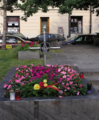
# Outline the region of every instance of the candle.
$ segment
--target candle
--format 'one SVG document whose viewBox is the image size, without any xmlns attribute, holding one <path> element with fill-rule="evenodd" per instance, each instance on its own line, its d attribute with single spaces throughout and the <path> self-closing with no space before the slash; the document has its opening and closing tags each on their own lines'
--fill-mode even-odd
<svg viewBox="0 0 99 120">
<path fill-rule="evenodd" d="M 15 99 L 17 100 L 21 100 L 20 93 L 20 89 L 17 88 L 15 91 Z"/>
<path fill-rule="evenodd" d="M 87 83 L 87 90 L 90 94 L 91 93 L 92 85 L 92 83 Z"/>
<path fill-rule="evenodd" d="M 80 72 L 80 78 L 84 78 L 84 76 L 83 72 Z"/>
<path fill-rule="evenodd" d="M 11 89 L 10 92 L 10 100 L 15 100 L 15 94 L 14 90 Z"/>
<path fill-rule="evenodd" d="M 61 98 L 62 100 L 63 96 L 63 90 L 60 90 L 59 93 L 59 98 Z"/>
</svg>

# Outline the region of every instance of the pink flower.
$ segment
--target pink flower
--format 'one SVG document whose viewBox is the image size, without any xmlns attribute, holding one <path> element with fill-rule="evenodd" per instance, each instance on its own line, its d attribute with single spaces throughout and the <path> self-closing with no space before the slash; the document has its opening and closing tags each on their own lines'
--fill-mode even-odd
<svg viewBox="0 0 99 120">
<path fill-rule="evenodd" d="M 71 88 L 67 87 L 67 91 L 68 90 Z"/>
<path fill-rule="evenodd" d="M 21 80 L 25 78 L 23 75 L 21 78 Z"/>
<path fill-rule="evenodd" d="M 66 72 L 62 71 L 61 74 L 66 74 Z"/>
<path fill-rule="evenodd" d="M 66 78 L 66 75 L 64 75 L 63 78 Z"/>
<path fill-rule="evenodd" d="M 32 67 L 35 65 L 31 64 Z"/>
<path fill-rule="evenodd" d="M 78 95 L 81 93 L 78 91 L 77 94 Z"/>
<path fill-rule="evenodd" d="M 65 67 L 64 70 L 67 70 L 67 67 Z"/>
<path fill-rule="evenodd" d="M 16 73 L 15 76 L 16 77 L 20 76 Z"/>
<path fill-rule="evenodd" d="M 24 44 L 22 44 L 22 47 L 24 47 Z"/>
<path fill-rule="evenodd" d="M 72 69 L 68 69 L 68 72 L 72 71 L 70 70 Z"/>
<path fill-rule="evenodd" d="M 9 84 L 7 89 L 10 89 L 11 88 L 11 84 L 10 86 Z"/>
<path fill-rule="evenodd" d="M 6 84 L 4 84 L 4 88 L 5 88 L 9 85 Z"/>
<path fill-rule="evenodd" d="M 9 80 L 9 83 L 13 82 L 11 81 L 13 80 Z"/>
<path fill-rule="evenodd" d="M 75 89 L 75 87 L 71 87 L 74 89 Z"/>
<path fill-rule="evenodd" d="M 62 70 L 59 68 L 58 71 L 59 72 Z"/>
<path fill-rule="evenodd" d="M 70 78 L 67 78 L 67 81 L 70 81 Z"/>
<path fill-rule="evenodd" d="M 30 43 L 33 44 L 34 44 L 34 42 Z"/>
<path fill-rule="evenodd" d="M 26 83 L 22 83 L 21 86 L 24 86 L 25 84 Z"/>
<path fill-rule="evenodd" d="M 48 64 L 45 66 L 49 67 L 52 65 Z"/>
<path fill-rule="evenodd" d="M 82 87 L 81 83 L 80 86 L 81 87 Z"/>
<path fill-rule="evenodd" d="M 66 87 L 67 86 L 70 84 L 66 83 Z"/>
<path fill-rule="evenodd" d="M 20 83 L 20 80 L 15 80 L 16 83 Z"/>
<path fill-rule="evenodd" d="M 29 74 L 30 73 L 26 73 L 27 77 Z"/>
<path fill-rule="evenodd" d="M 61 84 L 64 85 L 64 83 Z"/>
<path fill-rule="evenodd" d="M 31 47 L 34 45 L 30 44 L 30 48 Z"/>
<path fill-rule="evenodd" d="M 19 68 L 16 68 L 17 71 Z"/>
<path fill-rule="evenodd" d="M 69 82 L 69 83 L 71 86 L 73 82 Z"/>
<path fill-rule="evenodd" d="M 66 89 L 63 91 L 68 91 Z"/>
</svg>

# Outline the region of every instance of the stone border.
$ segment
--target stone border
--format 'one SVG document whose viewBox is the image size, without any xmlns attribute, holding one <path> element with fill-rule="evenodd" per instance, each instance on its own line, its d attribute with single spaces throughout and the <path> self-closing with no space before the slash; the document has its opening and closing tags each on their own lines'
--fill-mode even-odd
<svg viewBox="0 0 99 120">
<path fill-rule="evenodd" d="M 25 51 L 18 51 L 18 59 L 21 60 L 27 60 L 40 59 L 40 50 L 32 51 L 29 50 Z"/>
<path fill-rule="evenodd" d="M 16 100 L 12 101 L 8 98 L 3 98 L 5 97 L 0 98 L 0 120 L 99 120 L 99 95 L 97 91 L 92 87 L 92 93 L 88 95 L 84 96 L 71 96 L 65 97 L 62 99 L 57 98 L 59 97 L 51 97 L 47 98 L 41 97 L 23 98 L 19 101 Z M 16 71 L 15 72 L 15 67 L 14 67 L 10 69 L 3 80 L 0 84 L 0 96 L 3 95 L 4 90 L 3 89 L 3 85 L 12 78 Z M 83 79 L 85 85 L 87 83 L 86 79 Z M 77 67 L 74 67 L 76 71 L 78 71 L 79 72 Z"/>
<path fill-rule="evenodd" d="M 14 67 L 10 68 L 10 69 L 0 84 L 0 101 L 6 101 L 7 100 L 8 102 L 9 98 L 4 98 L 4 95 L 3 95 L 5 91 L 3 87 L 4 87 L 4 83 L 5 85 L 9 80 L 13 78 L 13 77 L 16 72 L 16 69 L 15 71 L 16 67 Z M 83 96 L 85 95 L 75 96 L 69 96 L 62 98 L 65 99 L 89 99 L 94 97 L 94 98 L 98 97 L 96 96 L 99 95 L 99 94 L 96 89 L 92 86 L 92 92 L 90 94 Z M 60 98 L 56 97 L 34 97 L 32 98 L 22 98 L 22 100 L 34 100 L 39 101 L 42 100 L 40 101 L 45 100 L 54 100 L 52 99 L 56 100 Z M 79 74 L 80 72 L 77 66 L 72 66 Z M 85 86 L 87 85 L 87 81 L 85 78 L 81 80 L 83 81 Z"/>
</svg>

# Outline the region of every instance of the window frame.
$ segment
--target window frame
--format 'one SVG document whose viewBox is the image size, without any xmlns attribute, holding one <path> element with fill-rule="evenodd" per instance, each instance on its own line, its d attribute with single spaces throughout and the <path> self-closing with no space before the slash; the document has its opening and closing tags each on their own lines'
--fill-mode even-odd
<svg viewBox="0 0 99 120">
<path fill-rule="evenodd" d="M 71 20 L 70 25 L 71 23 L 70 27 L 71 26 L 70 28 L 70 32 L 72 34 L 83 34 L 83 16 L 71 16 Z M 81 33 L 78 32 L 78 27 L 78 21 L 81 21 Z M 75 30 L 74 29 L 75 26 L 77 29 L 77 32 L 71 32 Z M 77 21 L 75 22 L 75 18 Z M 75 25 L 76 22 L 77 25 L 77 26 Z M 73 27 L 73 30 L 71 30 L 72 29 Z M 80 23 L 79 22 L 79 24 L 80 24 Z"/>
</svg>

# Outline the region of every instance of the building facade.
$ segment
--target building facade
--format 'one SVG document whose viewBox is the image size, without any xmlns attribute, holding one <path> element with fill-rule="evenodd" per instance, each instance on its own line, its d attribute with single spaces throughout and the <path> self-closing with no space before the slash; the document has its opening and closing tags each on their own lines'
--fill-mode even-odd
<svg viewBox="0 0 99 120">
<path fill-rule="evenodd" d="M 29 17 L 26 22 L 20 19 L 22 17 L 23 13 L 23 12 L 19 10 L 12 13 L 11 12 L 7 12 L 7 19 L 6 23 L 3 23 L 3 12 L 1 9 L 0 14 L 0 33 L 3 33 L 3 24 L 6 24 L 6 31 L 9 32 L 19 32 L 23 34 L 27 37 L 32 38 L 30 37 L 35 37 L 40 34 L 43 33 L 43 27 L 46 27 L 46 32 L 49 33 L 59 33 L 63 35 L 67 38 L 68 34 L 69 36 L 69 32 L 70 30 L 70 35 L 72 36 L 76 34 L 87 34 L 89 33 L 90 21 L 90 10 L 84 11 L 86 10 L 75 10 L 75 8 L 69 18 L 69 14 L 62 14 L 58 13 L 58 8 L 53 8 L 55 9 L 49 8 L 49 11 L 47 13 L 43 13 L 40 9 L 37 14 L 33 14 L 33 16 Z M 93 14 L 92 15 L 92 28 L 91 33 L 94 33 L 99 32 L 99 18 L 95 13 Z M 70 21 L 70 25 L 69 27 L 69 23 Z"/>
</svg>

